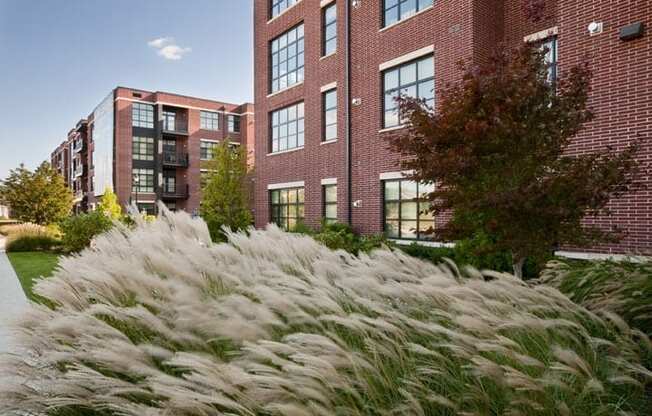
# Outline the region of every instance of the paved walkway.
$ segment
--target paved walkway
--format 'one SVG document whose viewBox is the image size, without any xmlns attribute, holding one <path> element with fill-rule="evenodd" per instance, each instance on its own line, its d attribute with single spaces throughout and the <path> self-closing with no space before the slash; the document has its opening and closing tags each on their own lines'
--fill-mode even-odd
<svg viewBox="0 0 652 416">
<path fill-rule="evenodd" d="M 22 310 L 27 307 L 27 300 L 17 277 L 4 250 L 4 237 L 0 236 L 0 353 L 11 351 L 11 334 L 7 326 L 7 322 L 18 316 Z"/>
</svg>

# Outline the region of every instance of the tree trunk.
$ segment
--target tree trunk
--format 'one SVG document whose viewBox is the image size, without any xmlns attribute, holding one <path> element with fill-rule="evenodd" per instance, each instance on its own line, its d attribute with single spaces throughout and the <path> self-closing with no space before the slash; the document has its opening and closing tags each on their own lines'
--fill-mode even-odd
<svg viewBox="0 0 652 416">
<path fill-rule="evenodd" d="M 519 257 L 514 254 L 512 254 L 513 264 L 514 276 L 515 276 L 521 279 L 523 278 L 523 268 L 525 261 L 525 257 Z"/>
</svg>

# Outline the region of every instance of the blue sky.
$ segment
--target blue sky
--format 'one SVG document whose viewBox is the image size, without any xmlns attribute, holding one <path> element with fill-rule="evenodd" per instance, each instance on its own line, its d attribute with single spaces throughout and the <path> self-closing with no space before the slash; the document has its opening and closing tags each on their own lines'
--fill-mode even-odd
<svg viewBox="0 0 652 416">
<path fill-rule="evenodd" d="M 80 118 L 87 116 L 112 88 L 119 85 L 150 90 L 159 90 L 235 102 L 253 101 L 252 0 L 0 0 L 0 180 L 22 161 L 31 169 L 44 160 Z"/>
</svg>

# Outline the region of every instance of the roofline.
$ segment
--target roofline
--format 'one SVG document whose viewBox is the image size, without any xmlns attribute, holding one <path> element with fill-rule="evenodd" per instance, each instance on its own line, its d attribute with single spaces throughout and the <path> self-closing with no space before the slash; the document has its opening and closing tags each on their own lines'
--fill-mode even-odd
<svg viewBox="0 0 652 416">
<path fill-rule="evenodd" d="M 185 98 L 196 99 L 224 105 L 233 105 L 239 107 L 245 105 L 254 105 L 254 103 L 248 101 L 240 104 L 236 103 L 215 100 L 207 98 L 198 97 L 164 91 L 159 90 L 153 91 L 137 88 L 133 88 L 119 85 L 114 88 L 113 92 L 120 89 L 145 92 L 153 94 L 163 94 L 181 97 Z"/>
</svg>

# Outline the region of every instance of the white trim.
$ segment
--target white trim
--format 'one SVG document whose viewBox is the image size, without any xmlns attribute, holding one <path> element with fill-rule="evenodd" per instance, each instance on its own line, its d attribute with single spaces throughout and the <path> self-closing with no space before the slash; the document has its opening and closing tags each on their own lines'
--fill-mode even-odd
<svg viewBox="0 0 652 416">
<path fill-rule="evenodd" d="M 384 27 L 379 30 L 379 33 L 383 32 L 398 25 L 415 17 L 421 14 L 426 12 L 434 7 L 434 5 L 431 5 L 423 9 L 408 17 L 402 19 L 396 22 Z"/>
<path fill-rule="evenodd" d="M 321 180 L 321 185 L 337 185 L 337 178 L 325 178 Z"/>
<path fill-rule="evenodd" d="M 236 115 L 254 115 L 254 112 L 236 113 L 229 112 L 224 110 L 212 109 L 200 107 L 183 105 L 181 104 L 159 101 L 153 102 L 140 100 L 124 97 L 116 97 L 113 102 L 122 101 L 128 101 L 134 103 L 139 103 L 151 105 L 163 105 L 181 108 L 197 110 L 211 112 L 216 113 Z M 219 129 L 217 130 L 210 130 L 213 131 L 220 131 Z"/>
<path fill-rule="evenodd" d="M 589 260 L 601 260 L 624 261 L 639 263 L 646 263 L 652 261 L 652 258 L 647 256 L 626 255 L 620 254 L 598 253 L 581 252 L 565 251 L 556 251 L 555 256 L 565 257 L 570 259 Z"/>
<path fill-rule="evenodd" d="M 337 52 L 337 50 L 336 50 L 332 52 L 329 53 L 329 54 L 319 57 L 320 61 L 332 56 L 336 54 Z"/>
<path fill-rule="evenodd" d="M 403 245 L 408 246 L 416 243 L 418 245 L 429 247 L 439 248 L 443 247 L 450 248 L 454 248 L 456 243 L 448 243 L 432 241 L 415 240 L 395 239 L 389 239 L 389 240 L 399 245 Z"/>
<path fill-rule="evenodd" d="M 529 35 L 523 37 L 523 41 L 526 43 L 531 43 L 540 41 L 550 37 L 558 35 L 558 26 L 555 26 Z"/>
<path fill-rule="evenodd" d="M 335 1 L 336 0 L 321 0 L 320 4 L 320 8 L 324 8 L 324 7 L 329 5 L 331 3 Z"/>
<path fill-rule="evenodd" d="M 407 125 L 403 124 L 400 125 L 386 128 L 384 128 L 379 130 L 378 133 L 382 133 L 394 131 L 403 129 L 408 127 Z"/>
<path fill-rule="evenodd" d="M 325 141 L 320 142 L 320 146 L 322 145 L 333 144 L 331 143 L 335 143 L 339 140 L 336 138 L 334 139 L 332 139 Z"/>
<path fill-rule="evenodd" d="M 289 188 L 298 188 L 305 187 L 305 182 L 303 181 L 297 181 L 293 182 L 288 182 L 282 183 L 268 184 L 267 187 L 268 190 L 286 189 Z"/>
<path fill-rule="evenodd" d="M 221 140 L 208 139 L 200 138 L 200 142 L 204 142 L 217 143 L 221 143 Z"/>
<path fill-rule="evenodd" d="M 298 0 L 296 3 L 289 7 L 285 9 L 277 15 L 268 20 L 267 23 L 268 24 L 276 20 L 291 10 L 299 4 L 300 4 L 302 0 Z"/>
<path fill-rule="evenodd" d="M 266 156 L 272 156 L 289 153 L 297 151 L 304 149 L 304 146 L 300 146 L 302 147 L 298 147 L 286 150 L 268 153 L 267 154 Z"/>
<path fill-rule="evenodd" d="M 267 98 L 270 98 L 292 89 L 301 85 L 303 85 L 304 81 L 303 81 L 296 83 L 291 86 L 285 88 L 269 94 L 265 97 Z"/>
<path fill-rule="evenodd" d="M 408 62 L 426 55 L 434 53 L 434 45 L 430 45 L 425 47 L 385 62 L 379 65 L 379 71 L 383 71 L 390 68 L 397 66 L 403 63 Z"/>
<path fill-rule="evenodd" d="M 413 169 L 412 171 L 408 171 L 388 172 L 380 173 L 378 178 L 382 181 L 387 180 L 404 179 L 408 176 L 414 174 L 414 173 Z"/>
<path fill-rule="evenodd" d="M 320 92 L 324 92 L 337 88 L 337 82 L 335 81 L 328 84 L 324 85 L 320 87 Z"/>
</svg>

